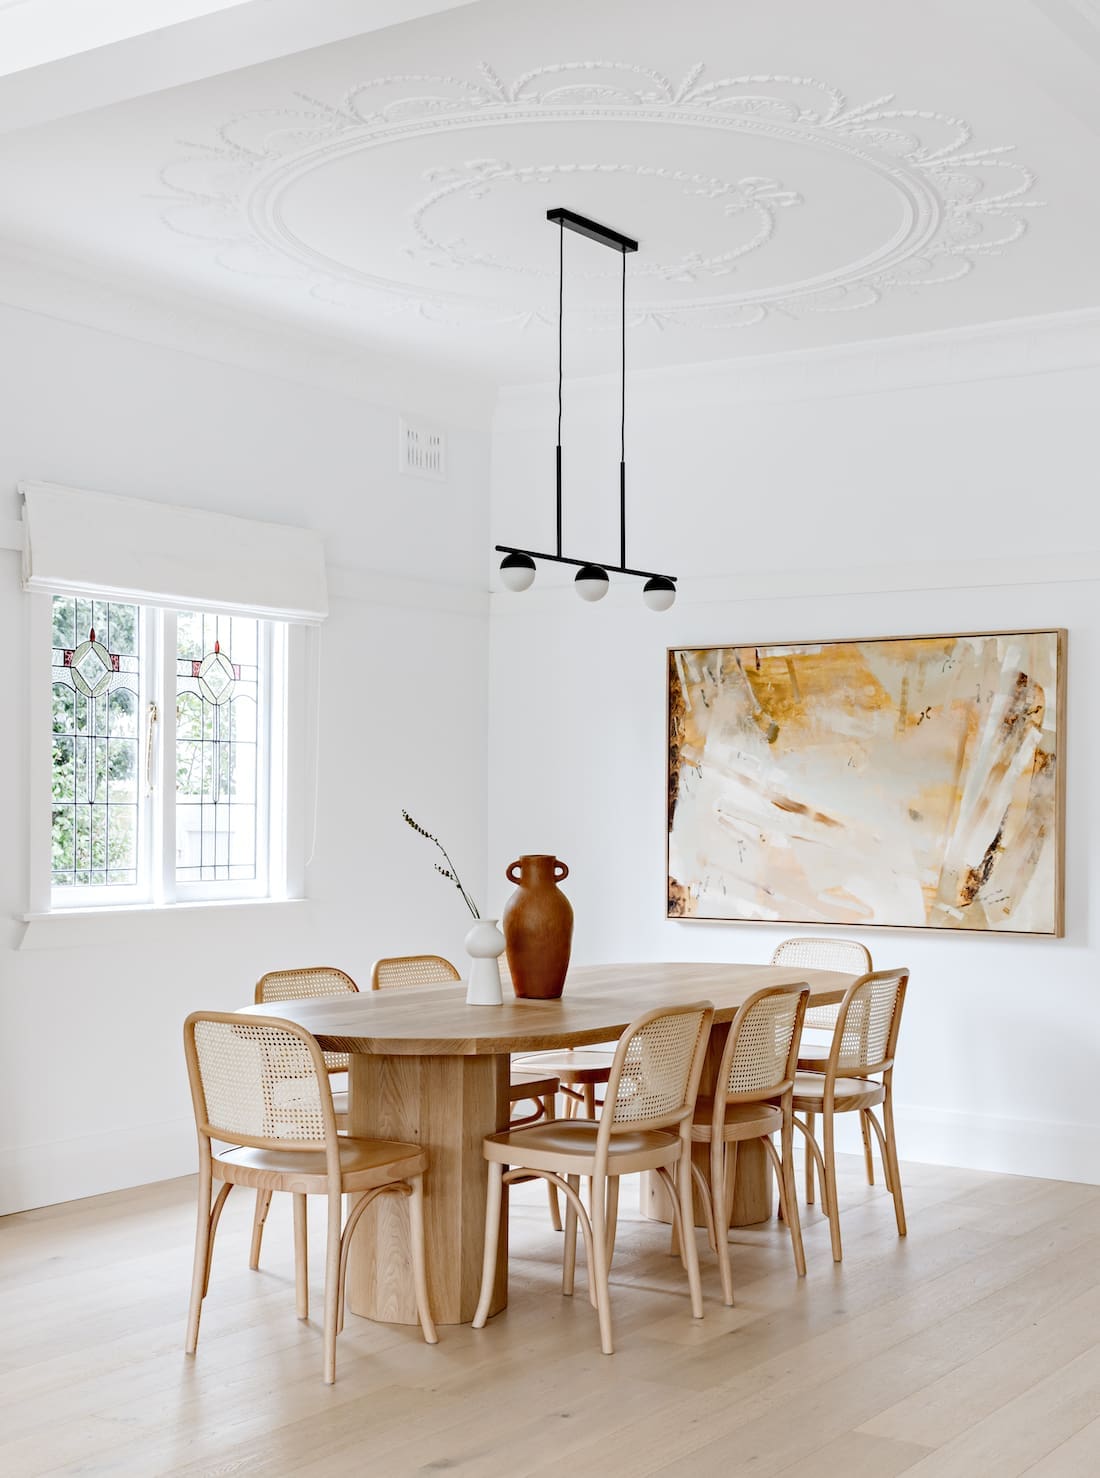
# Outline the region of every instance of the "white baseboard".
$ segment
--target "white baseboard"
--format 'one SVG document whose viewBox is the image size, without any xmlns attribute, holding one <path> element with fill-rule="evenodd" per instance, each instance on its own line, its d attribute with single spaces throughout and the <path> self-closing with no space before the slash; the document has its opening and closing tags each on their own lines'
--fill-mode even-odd
<svg viewBox="0 0 1100 1478">
<path fill-rule="evenodd" d="M 192 1174 L 197 1165 L 194 1123 L 190 1116 L 154 1124 L 85 1135 L 35 1145 L 0 1150 L 0 1214 L 7 1214 Z M 1100 1185 L 1100 1125 L 1024 1120 L 899 1104 L 895 1112 L 901 1160 Z M 860 1138 L 854 1115 L 844 1115 L 838 1123 L 837 1148 L 843 1152 L 859 1152 Z"/>
<path fill-rule="evenodd" d="M 1100 1125 L 1032 1120 L 968 1113 L 898 1103 L 894 1112 L 901 1160 L 1100 1185 Z M 861 1146 L 854 1115 L 846 1115 L 842 1133 L 838 1132 L 838 1148 L 856 1151 Z"/>
<path fill-rule="evenodd" d="M 197 1167 L 196 1132 L 191 1115 L 158 1123 L 126 1127 L 116 1131 L 92 1133 L 33 1145 L 0 1148 L 0 1215 L 27 1210 L 174 1178 L 194 1172 Z"/>
</svg>

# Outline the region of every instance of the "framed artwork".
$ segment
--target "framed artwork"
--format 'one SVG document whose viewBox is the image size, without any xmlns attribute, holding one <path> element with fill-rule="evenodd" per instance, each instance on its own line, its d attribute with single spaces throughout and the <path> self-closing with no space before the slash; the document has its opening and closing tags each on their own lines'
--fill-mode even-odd
<svg viewBox="0 0 1100 1478">
<path fill-rule="evenodd" d="M 668 917 L 695 920 L 928 928 L 1061 936 L 1064 931 L 1063 873 L 1066 632 L 1046 630 L 668 650 Z"/>
</svg>

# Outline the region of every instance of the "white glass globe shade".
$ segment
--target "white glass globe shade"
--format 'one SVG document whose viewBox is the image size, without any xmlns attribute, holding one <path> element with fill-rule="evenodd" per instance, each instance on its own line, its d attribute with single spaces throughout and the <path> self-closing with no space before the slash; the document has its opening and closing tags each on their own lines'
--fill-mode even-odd
<svg viewBox="0 0 1100 1478">
<path fill-rule="evenodd" d="M 672 582 L 662 577 L 655 577 L 648 580 L 643 589 L 643 600 L 646 606 L 653 611 L 660 612 L 666 611 L 674 604 L 676 597 L 676 588 Z"/>
<path fill-rule="evenodd" d="M 534 563 L 528 556 L 511 554 L 502 561 L 500 568 L 502 582 L 509 591 L 520 592 L 527 590 L 534 582 L 536 571 Z"/>
<path fill-rule="evenodd" d="M 575 588 L 579 596 L 587 602 L 594 602 L 604 598 L 609 587 L 609 579 L 605 570 L 600 567 L 592 565 L 584 565 L 579 569 L 575 579 Z"/>
</svg>

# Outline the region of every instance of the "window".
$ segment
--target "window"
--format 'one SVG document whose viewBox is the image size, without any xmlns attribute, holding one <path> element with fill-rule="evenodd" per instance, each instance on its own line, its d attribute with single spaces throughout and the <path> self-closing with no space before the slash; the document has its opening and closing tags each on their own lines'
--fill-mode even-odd
<svg viewBox="0 0 1100 1478">
<path fill-rule="evenodd" d="M 286 626 L 279 622 L 192 610 L 161 610 L 101 599 L 54 595 L 52 601 L 51 908 L 267 897 L 285 891 Z"/>
</svg>

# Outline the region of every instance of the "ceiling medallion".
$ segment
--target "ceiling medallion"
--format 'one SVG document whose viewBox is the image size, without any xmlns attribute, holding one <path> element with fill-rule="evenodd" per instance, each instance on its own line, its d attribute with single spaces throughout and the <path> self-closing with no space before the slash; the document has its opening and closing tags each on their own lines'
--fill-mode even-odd
<svg viewBox="0 0 1100 1478">
<path fill-rule="evenodd" d="M 507 83 L 483 63 L 476 78 L 397 75 L 357 84 L 333 103 L 297 94 L 293 105 L 234 116 L 216 130 L 215 140 L 163 168 L 162 220 L 172 230 L 211 247 L 220 266 L 249 276 L 297 280 L 313 297 L 374 314 L 409 311 L 455 325 L 552 321 L 549 298 L 517 300 L 516 276 L 539 276 L 529 264 L 475 243 L 478 204 L 505 190 L 562 184 L 562 176 L 626 174 L 699 201 L 722 225 L 722 250 L 709 252 L 688 241 L 675 255 L 658 255 L 641 271 L 632 325 L 748 327 L 775 313 L 792 317 L 868 308 L 890 292 L 951 282 L 968 273 L 980 257 L 999 254 L 1025 232 L 1034 174 L 1010 158 L 1014 145 L 973 148 L 970 124 L 940 113 L 896 107 L 890 95 L 854 107 L 840 90 L 812 78 L 753 75 L 706 81 L 700 63 L 679 84 L 651 69 L 622 62 L 589 61 L 540 66 Z M 865 172 L 892 194 L 891 227 L 849 261 L 785 281 L 738 288 L 740 261 L 766 249 L 776 236 L 778 213 L 803 206 L 801 180 L 751 176 L 725 180 L 653 163 L 589 159 L 557 161 L 469 157 L 471 133 L 514 126 L 506 145 L 514 158 L 526 125 L 545 124 L 566 141 L 575 123 L 705 130 L 742 135 L 830 158 L 838 168 Z M 368 270 L 299 235 L 287 219 L 289 194 L 331 165 L 412 140 L 444 140 L 451 133 L 464 157 L 420 171 L 428 192 L 409 204 L 404 258 L 409 272 Z M 436 218 L 456 200 L 466 208 L 471 230 L 457 235 Z M 464 291 L 464 278 L 496 274 L 501 285 L 479 292 Z M 615 316 L 591 312 L 590 327 L 611 326 Z M 501 233 L 486 225 L 486 241 L 499 242 Z"/>
</svg>

